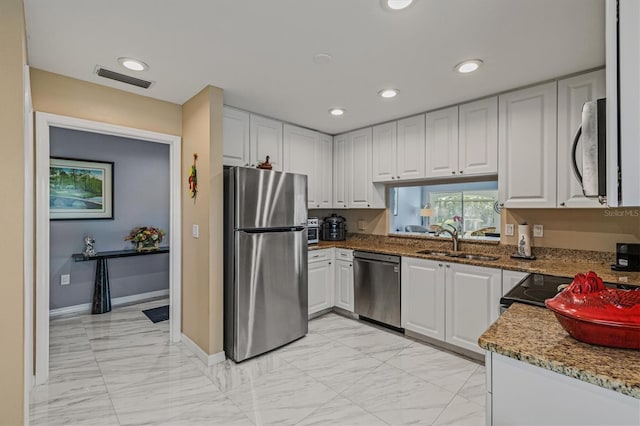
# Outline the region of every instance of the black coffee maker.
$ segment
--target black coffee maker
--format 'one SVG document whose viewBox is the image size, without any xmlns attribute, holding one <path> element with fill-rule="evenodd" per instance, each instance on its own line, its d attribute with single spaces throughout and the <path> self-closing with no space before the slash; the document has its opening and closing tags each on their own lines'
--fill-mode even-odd
<svg viewBox="0 0 640 426">
<path fill-rule="evenodd" d="M 320 236 L 322 240 L 327 241 L 341 241 L 346 239 L 346 218 L 333 214 L 329 217 L 324 218 L 322 223 Z"/>
</svg>

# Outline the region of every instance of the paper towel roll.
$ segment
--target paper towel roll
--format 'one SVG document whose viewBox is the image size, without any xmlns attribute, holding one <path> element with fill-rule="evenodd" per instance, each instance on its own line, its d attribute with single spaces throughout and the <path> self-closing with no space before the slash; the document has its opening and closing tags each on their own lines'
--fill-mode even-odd
<svg viewBox="0 0 640 426">
<path fill-rule="evenodd" d="M 518 255 L 523 256 L 531 256 L 531 242 L 530 229 L 528 224 L 518 225 Z"/>
</svg>

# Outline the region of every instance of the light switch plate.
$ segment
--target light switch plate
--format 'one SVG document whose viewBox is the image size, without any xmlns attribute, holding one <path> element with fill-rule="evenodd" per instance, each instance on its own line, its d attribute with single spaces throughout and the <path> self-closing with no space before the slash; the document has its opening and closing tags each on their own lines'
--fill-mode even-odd
<svg viewBox="0 0 640 426">
<path fill-rule="evenodd" d="M 505 235 L 508 236 L 513 236 L 514 234 L 514 224 L 506 224 L 505 227 Z"/>
<path fill-rule="evenodd" d="M 533 236 L 536 237 L 543 237 L 543 225 L 535 224 L 533 226 Z"/>
<path fill-rule="evenodd" d="M 358 220 L 358 229 L 361 230 L 366 230 L 366 224 L 365 220 Z"/>
<path fill-rule="evenodd" d="M 62 274 L 60 277 L 60 285 L 69 285 L 70 283 L 70 274 Z"/>
<path fill-rule="evenodd" d="M 195 224 L 193 224 L 192 227 L 192 234 L 193 238 L 199 238 L 199 225 Z"/>
</svg>

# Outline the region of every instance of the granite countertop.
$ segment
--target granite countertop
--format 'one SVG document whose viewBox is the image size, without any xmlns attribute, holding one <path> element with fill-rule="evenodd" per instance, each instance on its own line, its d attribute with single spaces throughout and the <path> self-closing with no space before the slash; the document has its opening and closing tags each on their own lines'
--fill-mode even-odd
<svg viewBox="0 0 640 426">
<path fill-rule="evenodd" d="M 484 349 L 571 377 L 636 398 L 640 400 L 640 351 L 635 350 L 611 348 L 587 344 L 574 339 L 560 326 L 553 313 L 548 309 L 515 303 L 479 338 L 479 345 Z"/>
<path fill-rule="evenodd" d="M 494 261 L 486 261 L 444 257 L 416 253 L 423 250 L 451 251 L 451 240 L 413 240 L 384 237 L 378 238 L 348 239 L 344 241 L 322 241 L 316 245 L 309 246 L 309 250 L 314 250 L 332 247 L 366 251 L 410 257 L 442 261 L 503 269 L 568 277 L 573 277 L 578 273 L 595 272 L 606 282 L 619 283 L 633 285 L 640 285 L 640 272 L 617 272 L 610 269 L 613 254 L 605 253 L 601 254 L 578 250 L 566 250 L 538 249 L 544 253 L 536 260 L 531 261 L 512 259 L 509 254 L 515 251 L 511 247 L 492 244 L 479 244 L 463 243 L 460 251 L 495 256 L 499 258 Z"/>
</svg>

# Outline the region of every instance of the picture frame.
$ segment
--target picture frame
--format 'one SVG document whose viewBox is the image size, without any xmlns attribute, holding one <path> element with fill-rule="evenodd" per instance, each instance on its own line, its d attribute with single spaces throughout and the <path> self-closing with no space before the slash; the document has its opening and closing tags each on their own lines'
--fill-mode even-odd
<svg viewBox="0 0 640 426">
<path fill-rule="evenodd" d="M 110 162 L 54 157 L 50 157 L 49 198 L 50 220 L 114 220 L 114 200 L 113 196 L 114 190 L 113 177 L 114 163 Z"/>
</svg>

